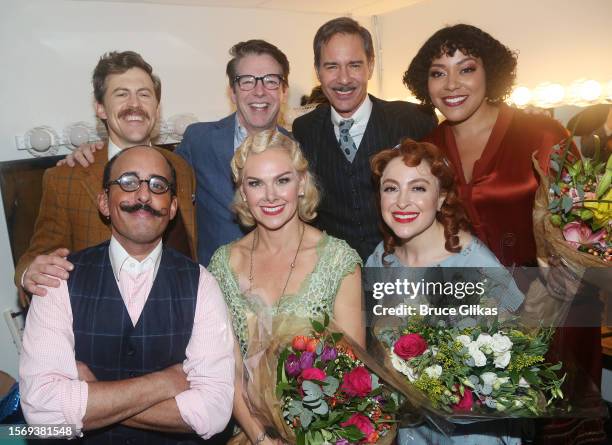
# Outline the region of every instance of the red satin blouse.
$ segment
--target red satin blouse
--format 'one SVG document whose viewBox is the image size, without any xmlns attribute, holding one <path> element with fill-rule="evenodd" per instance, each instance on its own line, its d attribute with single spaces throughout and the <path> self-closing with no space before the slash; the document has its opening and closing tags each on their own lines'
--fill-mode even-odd
<svg viewBox="0 0 612 445">
<path fill-rule="evenodd" d="M 545 116 L 531 115 L 501 104 L 499 114 L 488 141 L 480 159 L 474 165 L 472 179 L 468 184 L 465 180 L 461 161 L 451 127 L 447 121 L 440 124 L 425 140 L 433 143 L 445 151 L 455 169 L 460 196 L 471 220 L 476 236 L 484 242 L 504 265 L 536 265 L 536 247 L 533 234 L 532 215 L 535 193 L 538 186 L 537 174 L 532 165 L 532 153 L 537 151 L 537 157 L 543 170 L 548 172 L 548 159 L 552 146 L 567 137 L 568 133 L 558 122 Z"/>
</svg>

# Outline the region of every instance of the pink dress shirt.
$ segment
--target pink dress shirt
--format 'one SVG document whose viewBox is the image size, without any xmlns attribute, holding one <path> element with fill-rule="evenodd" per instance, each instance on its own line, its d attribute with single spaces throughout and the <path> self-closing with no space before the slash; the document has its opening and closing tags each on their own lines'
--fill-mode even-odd
<svg viewBox="0 0 612 445">
<path fill-rule="evenodd" d="M 28 313 L 24 335 L 19 370 L 22 406 L 27 422 L 33 424 L 74 424 L 80 436 L 87 404 L 88 384 L 78 379 L 74 348 L 75 343 L 72 328 L 73 319 L 66 280 L 62 280 L 59 288 L 47 288 L 47 297 L 34 296 Z M 233 335 L 224 300 L 215 278 L 201 266 L 193 330 L 187 349 L 183 369 L 190 384 L 190 389 L 177 395 L 175 399 L 182 418 L 196 433 L 205 439 L 223 430 L 231 414 L 233 401 L 234 377 Z M 137 322 L 150 292 L 161 256 L 161 242 L 142 263 L 130 257 L 115 239 L 111 238 L 109 250 L 114 274 L 118 281 L 119 289 L 133 324 Z"/>
</svg>

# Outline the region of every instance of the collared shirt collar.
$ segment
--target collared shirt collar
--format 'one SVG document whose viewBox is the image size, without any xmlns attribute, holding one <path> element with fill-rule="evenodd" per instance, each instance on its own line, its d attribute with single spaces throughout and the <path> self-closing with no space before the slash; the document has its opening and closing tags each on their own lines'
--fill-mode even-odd
<svg viewBox="0 0 612 445">
<path fill-rule="evenodd" d="M 239 116 L 237 112 L 235 118 L 234 141 L 234 151 L 236 151 L 239 146 L 244 142 L 248 135 L 247 131 L 240 123 Z"/>
<path fill-rule="evenodd" d="M 112 159 L 115 155 L 119 153 L 122 149 L 119 147 L 109 138 L 108 143 L 108 160 Z"/>
<path fill-rule="evenodd" d="M 339 125 L 340 121 L 348 119 L 353 119 L 354 121 L 353 127 L 357 126 L 358 128 L 367 126 L 371 113 L 372 109 L 372 102 L 368 94 L 362 104 L 360 105 L 353 115 L 347 118 L 342 117 L 332 106 L 331 109 L 331 117 L 333 125 L 337 128 Z"/>
<path fill-rule="evenodd" d="M 108 160 L 109 160 L 121 151 L 123 149 L 118 146 L 109 138 L 108 143 Z M 152 146 L 152 145 L 150 141 L 146 144 L 141 144 L 144 145 Z"/>
<path fill-rule="evenodd" d="M 156 276 L 160 263 L 162 252 L 162 243 L 161 239 L 157 245 L 143 261 L 139 261 L 129 255 L 122 245 L 118 242 L 114 236 L 111 236 L 109 248 L 109 254 L 111 266 L 116 280 L 119 281 L 120 273 L 125 269 L 131 276 L 135 276 L 154 267 L 154 277 Z"/>
</svg>

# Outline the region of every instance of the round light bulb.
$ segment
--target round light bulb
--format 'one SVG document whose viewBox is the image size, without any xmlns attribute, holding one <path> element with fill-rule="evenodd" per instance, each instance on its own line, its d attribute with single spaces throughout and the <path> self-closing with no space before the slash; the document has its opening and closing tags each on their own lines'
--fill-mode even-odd
<svg viewBox="0 0 612 445">
<path fill-rule="evenodd" d="M 512 102 L 516 105 L 520 107 L 527 105 L 530 101 L 532 97 L 532 94 L 528 87 L 521 86 L 514 89 L 512 93 L 510 98 Z"/>
<path fill-rule="evenodd" d="M 43 152 L 47 150 L 51 146 L 52 138 L 50 133 L 44 129 L 40 128 L 34 128 L 30 133 L 29 139 L 31 147 L 35 150 L 39 152 Z"/>
<path fill-rule="evenodd" d="M 587 80 L 582 83 L 580 91 L 581 98 L 587 102 L 591 102 L 596 101 L 600 97 L 602 92 L 602 88 L 598 81 L 592 80 Z"/>
<path fill-rule="evenodd" d="M 173 128 L 174 132 L 178 135 L 183 136 L 188 126 L 195 122 L 193 118 L 189 116 L 185 115 L 180 115 L 174 120 L 174 124 Z"/>
<path fill-rule="evenodd" d="M 555 106 L 561 103 L 565 95 L 565 90 L 561 85 L 554 83 L 545 83 L 539 85 L 536 89 L 534 93 L 534 101 L 535 105 L 544 108 L 550 108 Z"/>
<path fill-rule="evenodd" d="M 85 143 L 89 142 L 89 133 L 88 129 L 80 125 L 74 125 L 69 131 L 69 136 L 70 142 L 73 146 L 77 147 Z"/>
<path fill-rule="evenodd" d="M 608 101 L 608 102 L 612 102 L 612 80 L 608 81 L 605 88 L 604 99 Z"/>
</svg>

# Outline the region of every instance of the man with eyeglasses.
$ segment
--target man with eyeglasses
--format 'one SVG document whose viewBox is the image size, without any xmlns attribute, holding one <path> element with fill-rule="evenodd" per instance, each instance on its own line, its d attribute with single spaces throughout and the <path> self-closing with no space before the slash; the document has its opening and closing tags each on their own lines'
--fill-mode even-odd
<svg viewBox="0 0 612 445">
<path fill-rule="evenodd" d="M 94 91 L 96 115 L 104 122 L 110 138 L 90 167 L 78 166 L 71 168 L 65 165 L 46 170 L 43 180 L 43 191 L 40 210 L 29 247 L 16 266 L 15 281 L 20 291 L 20 298 L 23 304 L 27 304 L 27 297 L 23 289 L 30 293 L 44 296 L 46 292 L 45 286 L 58 287 L 60 279 L 66 279 L 73 265 L 64 258 L 71 251 L 77 251 L 97 244 L 110 238 L 110 227 L 98 213 L 97 200 L 104 164 L 115 154 L 128 147 L 136 145 L 150 145 L 151 134 L 159 117 L 161 82 L 153 73 L 151 66 L 137 53 L 131 51 L 107 53 L 101 57 L 94 71 L 92 80 Z M 196 257 L 195 213 L 193 208 L 194 180 L 193 172 L 184 159 L 168 151 L 163 154 L 173 163 L 179 178 L 179 184 L 176 194 L 180 204 L 178 217 L 172 222 L 166 235 L 167 244 L 192 257 Z"/>
<path fill-rule="evenodd" d="M 194 169 L 196 176 L 196 207 L 198 230 L 198 259 L 200 263 L 207 266 L 214 251 L 220 246 L 239 238 L 244 235 L 231 208 L 234 192 L 230 164 L 234 152 L 247 136 L 277 126 L 281 105 L 285 102 L 289 75 L 289 63 L 285 54 L 275 46 L 262 40 L 251 40 L 235 44 L 230 51 L 231 58 L 226 68 L 232 100 L 236 107 L 236 112 L 217 122 L 196 123 L 189 126 L 176 152 L 185 158 Z"/>
<path fill-rule="evenodd" d="M 111 240 L 72 254 L 68 258 L 75 268 L 58 288 L 48 288 L 48 297 L 34 297 L 28 315 L 20 361 L 20 388 L 24 415 L 29 424 L 72 425 L 74 429 L 63 428 L 63 436 L 82 436 L 83 443 L 128 444 L 197 444 L 224 429 L 232 412 L 234 367 L 232 328 L 220 289 L 214 277 L 194 261 L 162 243 L 162 235 L 178 209 L 176 172 L 168 158 L 155 148 L 137 146 L 122 150 L 105 165 L 102 182 L 103 190 L 97 197 L 99 212 L 111 222 Z"/>
</svg>

